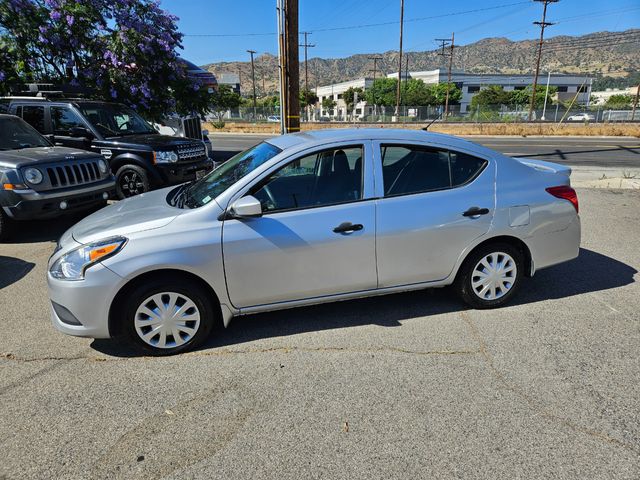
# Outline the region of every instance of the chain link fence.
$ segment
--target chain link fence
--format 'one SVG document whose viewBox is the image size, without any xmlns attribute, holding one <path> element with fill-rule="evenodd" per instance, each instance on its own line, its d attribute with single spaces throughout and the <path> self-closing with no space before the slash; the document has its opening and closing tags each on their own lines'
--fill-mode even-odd
<svg viewBox="0 0 640 480">
<path fill-rule="evenodd" d="M 393 106 L 367 106 L 355 108 L 348 112 L 346 108 L 337 107 L 333 109 L 310 107 L 300 112 L 301 122 L 318 123 L 424 123 L 434 121 L 456 123 L 520 123 L 529 121 L 529 106 L 515 106 L 493 105 L 472 108 L 468 106 L 451 105 L 445 118 L 444 113 L 444 106 L 401 106 L 397 116 Z M 532 115 L 532 120 L 537 122 L 560 123 L 607 123 L 640 122 L 640 107 L 634 114 L 632 109 L 615 110 L 601 106 L 576 106 L 569 108 L 559 103 L 542 108 L 535 109 Z M 280 123 L 280 111 L 278 107 L 241 107 L 225 112 L 221 115 L 207 115 L 206 119 L 214 123 L 221 122 Z"/>
</svg>

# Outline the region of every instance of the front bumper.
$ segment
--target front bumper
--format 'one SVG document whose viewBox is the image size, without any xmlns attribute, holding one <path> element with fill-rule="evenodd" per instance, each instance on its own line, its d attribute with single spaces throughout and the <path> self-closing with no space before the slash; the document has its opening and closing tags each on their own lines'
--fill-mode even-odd
<svg viewBox="0 0 640 480">
<path fill-rule="evenodd" d="M 114 178 L 108 178 L 102 181 L 80 188 L 74 187 L 45 192 L 37 192 L 32 190 L 14 191 L 3 191 L 3 197 L 2 208 L 9 217 L 16 220 L 24 220 L 52 218 L 88 209 L 105 202 L 104 193 L 109 197 L 114 194 L 115 188 Z M 60 205 L 64 201 L 67 206 L 64 210 Z"/>
<path fill-rule="evenodd" d="M 163 185 L 172 185 L 182 183 L 196 179 L 196 172 L 202 171 L 207 173 L 214 169 L 214 162 L 210 159 L 206 157 L 202 157 L 202 159 L 195 162 L 156 165 Z"/>
<path fill-rule="evenodd" d="M 57 304 L 56 309 L 51 303 L 51 316 L 54 327 L 65 334 L 77 336 L 96 338 L 109 338 L 109 311 L 113 299 L 124 283 L 124 279 L 99 263 L 87 269 L 84 281 L 67 281 L 54 278 L 47 272 L 47 280 L 50 301 Z"/>
</svg>

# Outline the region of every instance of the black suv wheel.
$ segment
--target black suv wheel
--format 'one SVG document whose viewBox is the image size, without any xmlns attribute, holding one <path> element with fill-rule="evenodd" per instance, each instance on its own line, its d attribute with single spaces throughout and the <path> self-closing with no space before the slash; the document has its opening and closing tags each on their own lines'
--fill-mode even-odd
<svg viewBox="0 0 640 480">
<path fill-rule="evenodd" d="M 147 172 L 141 167 L 134 165 L 124 165 L 117 170 L 116 177 L 116 192 L 119 199 L 123 199 L 146 192 L 150 190 L 150 184 Z"/>
</svg>

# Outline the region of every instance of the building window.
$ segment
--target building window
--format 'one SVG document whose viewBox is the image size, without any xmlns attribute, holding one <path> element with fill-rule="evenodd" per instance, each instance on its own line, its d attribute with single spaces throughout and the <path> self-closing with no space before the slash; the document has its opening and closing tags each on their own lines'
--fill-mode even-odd
<svg viewBox="0 0 640 480">
<path fill-rule="evenodd" d="M 360 108 L 356 108 L 355 111 L 356 115 L 360 115 L 362 113 L 362 109 Z"/>
<path fill-rule="evenodd" d="M 578 87 L 577 92 L 582 93 L 586 93 L 587 91 L 587 87 L 586 85 L 582 85 Z"/>
<path fill-rule="evenodd" d="M 337 97 L 337 99 L 341 99 L 343 98 L 343 94 L 338 94 Z"/>
<path fill-rule="evenodd" d="M 467 88 L 467 92 L 470 93 L 476 93 L 480 91 L 480 86 L 468 86 Z"/>
<path fill-rule="evenodd" d="M 526 87 L 524 86 L 516 86 L 515 85 L 514 90 L 520 91 L 525 90 Z"/>
<path fill-rule="evenodd" d="M 560 93 L 564 93 L 568 92 L 568 87 L 566 86 L 558 86 L 557 88 L 557 92 Z"/>
</svg>

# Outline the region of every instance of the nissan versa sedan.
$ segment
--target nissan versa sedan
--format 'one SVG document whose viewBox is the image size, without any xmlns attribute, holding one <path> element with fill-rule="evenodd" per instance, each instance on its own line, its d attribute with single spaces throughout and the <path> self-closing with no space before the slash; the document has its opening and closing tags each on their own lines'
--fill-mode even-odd
<svg viewBox="0 0 640 480">
<path fill-rule="evenodd" d="M 233 316 L 297 306 L 395 292 L 452 285 L 466 303 L 475 308 L 499 307 L 511 300 L 524 278 L 543 268 L 577 257 L 580 246 L 580 225 L 577 194 L 570 186 L 570 168 L 548 162 L 512 158 L 460 138 L 421 131 L 382 129 L 344 129 L 300 133 L 273 138 L 237 155 L 198 181 L 143 194 L 107 207 L 82 220 L 63 235 L 47 267 L 53 324 L 64 333 L 97 338 L 119 337 L 155 355 L 178 353 L 201 344 L 217 326 L 227 326 Z"/>
</svg>

